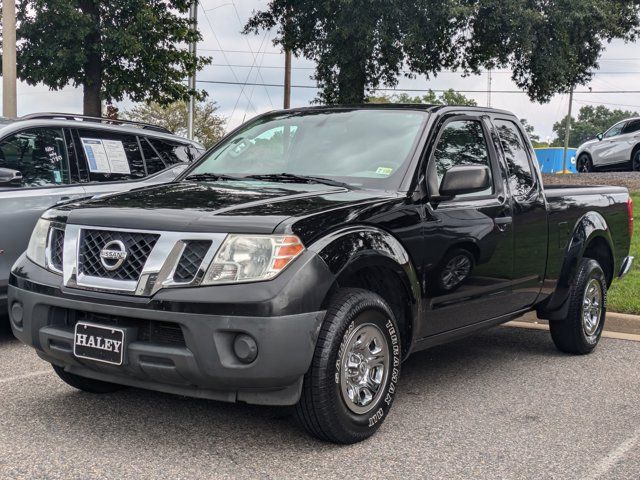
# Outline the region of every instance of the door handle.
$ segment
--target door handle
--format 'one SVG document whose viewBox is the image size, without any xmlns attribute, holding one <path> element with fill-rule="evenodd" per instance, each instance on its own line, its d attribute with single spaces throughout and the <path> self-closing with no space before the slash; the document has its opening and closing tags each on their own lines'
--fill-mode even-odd
<svg viewBox="0 0 640 480">
<path fill-rule="evenodd" d="M 507 231 L 513 222 L 513 221 L 512 217 L 508 216 L 510 217 L 498 217 L 494 219 L 494 223 L 496 227 L 500 232 L 504 232 Z"/>
</svg>

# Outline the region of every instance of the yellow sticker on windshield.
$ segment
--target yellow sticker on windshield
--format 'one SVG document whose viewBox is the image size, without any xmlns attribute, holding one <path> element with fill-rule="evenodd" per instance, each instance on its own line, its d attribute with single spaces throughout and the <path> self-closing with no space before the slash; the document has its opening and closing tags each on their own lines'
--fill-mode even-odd
<svg viewBox="0 0 640 480">
<path fill-rule="evenodd" d="M 393 169 L 388 167 L 378 167 L 376 171 L 376 174 L 388 176 L 389 174 L 390 176 L 393 171 Z"/>
</svg>

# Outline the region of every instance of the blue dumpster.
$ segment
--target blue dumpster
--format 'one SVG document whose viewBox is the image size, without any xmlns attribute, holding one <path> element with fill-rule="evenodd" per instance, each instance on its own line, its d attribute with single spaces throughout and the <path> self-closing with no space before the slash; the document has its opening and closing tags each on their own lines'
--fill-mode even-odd
<svg viewBox="0 0 640 480">
<path fill-rule="evenodd" d="M 536 148 L 535 150 L 538 162 L 542 173 L 557 173 L 562 172 L 563 162 L 563 155 L 564 149 L 561 147 L 551 147 L 549 148 Z M 576 161 L 575 156 L 578 149 L 570 148 L 567 152 L 567 158 L 566 167 L 569 172 L 576 173 Z"/>
</svg>

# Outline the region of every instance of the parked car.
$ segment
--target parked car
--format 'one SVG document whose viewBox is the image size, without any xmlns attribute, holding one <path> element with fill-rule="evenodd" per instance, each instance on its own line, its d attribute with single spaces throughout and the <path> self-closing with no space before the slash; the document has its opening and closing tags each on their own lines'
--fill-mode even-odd
<svg viewBox="0 0 640 480">
<path fill-rule="evenodd" d="M 581 145 L 576 153 L 576 167 L 579 172 L 586 173 L 601 170 L 607 170 L 620 169 L 636 171 L 640 171 L 640 118 L 631 118 L 617 123 L 604 133 L 598 134 L 596 139 L 588 141 Z"/>
<path fill-rule="evenodd" d="M 605 319 L 607 289 L 615 278 L 626 274 L 631 265 L 632 204 L 626 189 L 617 187 L 552 187 L 544 189 L 531 144 L 515 115 L 501 110 L 469 107 L 374 105 L 359 107 L 308 108 L 264 114 L 231 133 L 174 182 L 51 209 L 38 221 L 27 251 L 13 267 L 9 290 L 11 325 L 16 337 L 36 350 L 66 383 L 87 392 L 104 393 L 131 386 L 201 398 L 266 405 L 294 405 L 297 418 L 312 435 L 331 442 L 353 443 L 371 436 L 387 417 L 398 389 L 402 361 L 413 353 L 513 319 L 533 310 L 550 321 L 551 337 L 560 350 L 575 354 L 590 353 L 599 342 Z"/>
<path fill-rule="evenodd" d="M 148 124 L 57 113 L 30 114 L 17 120 L 1 120 L 0 125 L 0 223 L 3 227 L 0 231 L 0 319 L 6 318 L 6 296 L 10 268 L 27 246 L 30 235 L 40 215 L 47 209 L 57 203 L 111 192 L 128 190 L 146 185 L 171 181 L 205 150 L 201 145 L 175 135 L 163 128 Z"/>
</svg>

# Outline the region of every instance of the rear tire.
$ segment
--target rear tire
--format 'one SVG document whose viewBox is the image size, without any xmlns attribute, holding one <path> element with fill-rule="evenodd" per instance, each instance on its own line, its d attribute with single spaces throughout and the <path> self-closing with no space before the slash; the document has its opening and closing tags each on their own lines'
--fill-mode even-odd
<svg viewBox="0 0 640 480">
<path fill-rule="evenodd" d="M 576 166 L 578 173 L 590 173 L 594 171 L 593 163 L 591 158 L 587 154 L 583 154 L 578 158 Z"/>
<path fill-rule="evenodd" d="M 606 304 L 607 284 L 605 274 L 597 261 L 587 258 L 583 258 L 578 266 L 574 284 L 570 287 L 568 316 L 562 321 L 550 321 L 550 331 L 554 343 L 560 351 L 572 354 L 588 354 L 596 347 L 599 341 L 604 327 L 606 312 Z"/>
<path fill-rule="evenodd" d="M 125 388 L 124 386 L 102 381 L 79 376 L 65 371 L 62 367 L 52 365 L 55 372 L 63 381 L 72 387 L 85 392 L 97 394 L 112 393 Z"/>
<path fill-rule="evenodd" d="M 640 171 L 640 149 L 639 149 L 633 154 L 631 162 L 631 170 L 634 171 Z"/>
<path fill-rule="evenodd" d="M 395 318 L 390 308 L 380 296 L 362 289 L 342 289 L 332 298 L 317 341 L 311 366 L 305 376 L 300 400 L 295 409 L 295 414 L 298 421 L 307 432 L 319 439 L 336 443 L 351 444 L 364 440 L 375 433 L 388 414 L 394 399 L 400 371 L 401 355 L 400 338 Z"/>
</svg>

